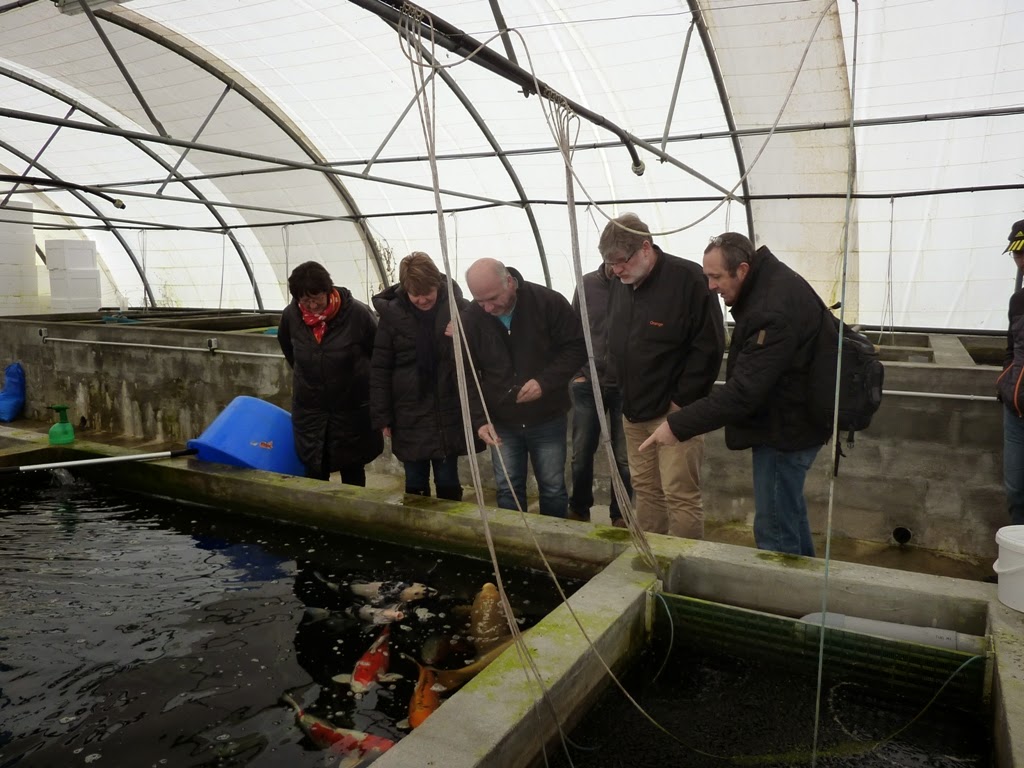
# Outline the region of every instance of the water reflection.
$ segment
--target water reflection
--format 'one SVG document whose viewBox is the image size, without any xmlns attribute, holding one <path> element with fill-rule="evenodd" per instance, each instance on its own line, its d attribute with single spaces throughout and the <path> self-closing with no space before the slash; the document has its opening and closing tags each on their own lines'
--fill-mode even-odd
<svg viewBox="0 0 1024 768">
<path fill-rule="evenodd" d="M 312 529 L 270 525 L 220 512 L 119 495 L 83 482 L 58 487 L 22 479 L 0 486 L 0 659 L 0 766 L 56 766 L 86 762 L 120 766 L 321 766 L 323 756 L 297 726 L 295 713 L 281 703 L 281 695 L 289 691 L 305 709 L 340 727 L 400 740 L 417 676 L 417 665 L 404 657 L 422 658 L 423 648 L 438 633 L 455 639 L 445 664 L 460 665 L 474 656 L 472 646 L 459 645 L 475 593 L 492 577 L 489 564 L 336 536 Z M 359 609 L 387 607 L 351 591 L 351 585 L 384 580 L 424 581 L 437 592 L 403 608 L 403 619 L 390 625 L 390 676 L 372 684 L 359 696 L 345 678 L 381 632 L 382 624 L 367 621 Z M 539 620 L 559 599 L 545 577 L 527 571 L 506 574 L 510 596 L 525 626 Z"/>
</svg>

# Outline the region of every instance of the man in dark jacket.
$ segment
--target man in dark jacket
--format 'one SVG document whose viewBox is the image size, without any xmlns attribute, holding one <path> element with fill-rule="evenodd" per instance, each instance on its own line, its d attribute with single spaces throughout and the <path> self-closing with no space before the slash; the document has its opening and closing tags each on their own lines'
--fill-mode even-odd
<svg viewBox="0 0 1024 768">
<path fill-rule="evenodd" d="M 1004 452 L 1004 483 L 1010 520 L 1012 525 L 1024 525 L 1024 389 L 1020 386 L 1024 377 L 1024 289 L 1019 289 L 1014 292 L 1009 301 L 1007 345 L 1002 372 L 998 380 L 998 395 L 1003 404 Z M 1019 273 L 1024 267 L 1024 219 L 1013 223 L 1009 237 L 1009 243 L 1004 253 L 1010 252 Z"/>
<path fill-rule="evenodd" d="M 570 406 L 568 384 L 587 357 L 582 327 L 567 300 L 555 291 L 524 280 L 518 271 L 488 257 L 475 261 L 466 272 L 466 282 L 475 302 L 463 315 L 469 348 L 499 444 L 491 449 L 500 509 L 526 509 L 527 458 L 532 463 L 538 486 L 541 514 L 565 518 L 568 499 L 565 482 L 567 412 Z M 501 466 L 502 458 L 509 474 L 507 478 Z"/>
<path fill-rule="evenodd" d="M 607 350 L 608 298 L 611 278 L 603 262 L 595 271 L 583 275 L 583 290 L 591 335 L 598 386 L 605 411 L 616 468 L 627 495 L 632 497 L 632 489 L 625 436 L 622 423 L 622 397 L 614 377 L 607 369 Z M 569 501 L 569 518 L 589 522 L 593 496 L 594 456 L 599 446 L 601 431 L 590 365 L 584 365 L 572 382 L 571 389 L 573 406 L 572 427 L 572 489 Z M 616 527 L 625 527 L 614 489 L 610 489 L 609 521 Z M 573 309 L 581 316 L 579 289 L 572 300 Z"/>
<path fill-rule="evenodd" d="M 818 295 L 802 277 L 780 261 L 764 246 L 755 251 L 749 239 L 739 233 L 726 233 L 713 239 L 704 252 L 704 272 L 711 286 L 731 309 L 735 324 L 728 355 L 726 384 L 669 417 L 666 425 L 658 429 L 642 447 L 671 444 L 725 426 L 726 445 L 732 450 L 753 449 L 753 483 L 755 503 L 754 536 L 758 548 L 813 557 L 814 551 L 803 490 L 806 475 L 822 445 L 830 438 L 830 428 L 817 422 L 808 409 L 810 362 L 825 310 Z"/>
<path fill-rule="evenodd" d="M 702 435 L 695 435 L 683 442 L 641 454 L 638 448 L 670 414 L 709 394 L 719 371 L 724 350 L 724 330 L 721 309 L 698 265 L 665 253 L 655 245 L 647 225 L 634 214 L 626 214 L 608 222 L 597 245 L 607 268 L 614 277 L 609 293 L 608 361 L 622 394 L 622 409 L 630 472 L 635 496 L 638 522 L 645 531 L 699 539 L 704 537 L 704 518 L 700 488 L 700 472 L 704 448 Z"/>
</svg>

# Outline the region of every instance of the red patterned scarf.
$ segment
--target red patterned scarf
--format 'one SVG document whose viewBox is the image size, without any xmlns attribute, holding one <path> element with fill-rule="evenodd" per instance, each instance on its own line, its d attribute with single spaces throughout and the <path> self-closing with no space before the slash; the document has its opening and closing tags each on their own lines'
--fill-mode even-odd
<svg viewBox="0 0 1024 768">
<path fill-rule="evenodd" d="M 327 306 L 322 313 L 314 313 L 310 311 L 299 301 L 298 305 L 304 322 L 311 330 L 318 344 L 322 341 L 326 328 L 326 323 L 337 315 L 341 307 L 341 298 L 337 289 L 332 288 L 329 297 Z"/>
</svg>

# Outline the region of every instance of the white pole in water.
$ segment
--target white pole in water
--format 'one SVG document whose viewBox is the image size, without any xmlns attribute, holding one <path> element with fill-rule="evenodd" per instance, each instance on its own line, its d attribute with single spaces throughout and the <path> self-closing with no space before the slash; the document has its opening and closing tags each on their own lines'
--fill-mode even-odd
<svg viewBox="0 0 1024 768">
<path fill-rule="evenodd" d="M 45 470 L 106 463 L 112 463 L 176 457 L 196 454 L 199 449 L 191 448 L 143 454 L 76 460 L 11 467 L 0 467 L 0 474 L 6 474 L 39 470 Z"/>
</svg>

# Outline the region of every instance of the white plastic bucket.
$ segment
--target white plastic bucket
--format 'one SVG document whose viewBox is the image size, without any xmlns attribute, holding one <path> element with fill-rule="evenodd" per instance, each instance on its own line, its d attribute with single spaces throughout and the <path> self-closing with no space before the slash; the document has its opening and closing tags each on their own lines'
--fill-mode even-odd
<svg viewBox="0 0 1024 768">
<path fill-rule="evenodd" d="M 993 565 L 993 569 L 998 575 L 998 598 L 1005 605 L 1018 611 L 1024 612 L 1024 525 L 1013 525 L 1000 528 L 996 533 L 996 541 L 999 547 L 999 557 Z"/>
</svg>

